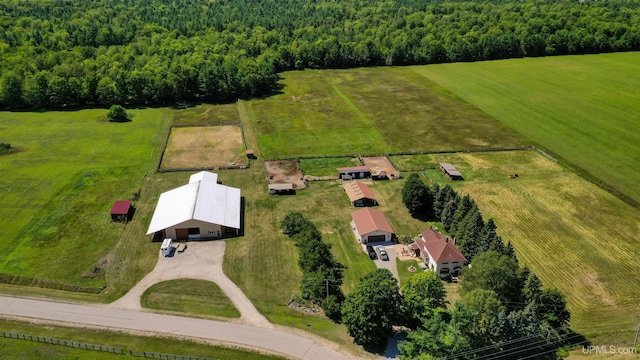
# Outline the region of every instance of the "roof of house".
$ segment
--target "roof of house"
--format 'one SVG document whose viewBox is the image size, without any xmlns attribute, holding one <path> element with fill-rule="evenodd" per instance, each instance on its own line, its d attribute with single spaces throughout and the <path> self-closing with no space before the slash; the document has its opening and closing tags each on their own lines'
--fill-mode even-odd
<svg viewBox="0 0 640 360">
<path fill-rule="evenodd" d="M 354 167 L 347 167 L 337 168 L 337 169 L 340 173 L 349 172 L 369 172 L 371 171 L 369 166 L 356 166 Z"/>
<path fill-rule="evenodd" d="M 269 184 L 268 186 L 269 190 L 281 190 L 279 191 L 293 190 L 293 184 L 291 183 L 280 183 L 278 184 Z"/>
<path fill-rule="evenodd" d="M 364 235 L 372 232 L 378 230 L 390 233 L 394 232 L 386 217 L 382 211 L 370 208 L 365 208 L 352 212 L 351 214 L 353 221 L 360 235 Z"/>
<path fill-rule="evenodd" d="M 131 205 L 131 201 L 125 200 L 117 200 L 112 207 L 110 213 L 112 215 L 127 215 L 130 209 Z"/>
<path fill-rule="evenodd" d="M 467 262 L 467 260 L 447 236 L 436 231 L 431 228 L 420 234 L 420 236 L 415 242 L 418 246 L 421 252 L 426 252 L 437 263 L 461 261 L 459 262 Z"/>
<path fill-rule="evenodd" d="M 161 194 L 146 235 L 157 232 L 189 220 L 196 220 L 238 229 L 240 225 L 240 189 L 222 185 L 217 183 L 217 173 L 202 172 L 191 176 L 189 183 Z"/>
<path fill-rule="evenodd" d="M 375 200 L 376 199 L 374 195 L 366 184 L 361 182 L 350 182 L 343 185 L 344 189 L 348 196 L 351 202 L 353 202 L 364 198 L 369 199 Z"/>
<path fill-rule="evenodd" d="M 446 173 L 452 176 L 462 176 L 462 175 L 452 164 L 448 163 L 440 163 L 440 165 L 442 168 L 442 169 L 446 171 Z"/>
</svg>

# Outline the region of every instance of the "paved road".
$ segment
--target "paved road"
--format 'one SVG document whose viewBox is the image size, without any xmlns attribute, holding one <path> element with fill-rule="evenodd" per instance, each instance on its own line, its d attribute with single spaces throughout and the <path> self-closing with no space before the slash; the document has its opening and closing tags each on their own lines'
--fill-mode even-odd
<svg viewBox="0 0 640 360">
<path fill-rule="evenodd" d="M 353 358 L 335 350 L 326 345 L 305 337 L 276 329 L 229 323 L 207 320 L 120 309 L 104 306 L 94 306 L 62 303 L 47 301 L 15 298 L 0 296 L 0 317 L 18 317 L 44 320 L 81 325 L 149 332 L 161 334 L 198 338 L 242 345 L 278 353 L 293 358 L 306 360 L 351 359 Z"/>
</svg>

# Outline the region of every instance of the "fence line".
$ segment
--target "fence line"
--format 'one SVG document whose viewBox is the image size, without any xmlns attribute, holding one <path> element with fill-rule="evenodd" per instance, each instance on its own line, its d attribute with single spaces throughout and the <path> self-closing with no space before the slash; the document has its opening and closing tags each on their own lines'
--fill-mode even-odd
<svg viewBox="0 0 640 360">
<path fill-rule="evenodd" d="M 129 353 L 131 356 L 155 359 L 174 360 L 218 360 L 220 359 L 201 357 L 184 355 L 170 354 L 144 351 L 138 352 L 131 350 L 130 349 Z"/>
<path fill-rule="evenodd" d="M 2 331 L 3 337 L 7 338 L 25 340 L 50 344 L 71 347 L 85 350 L 89 350 L 120 354 L 126 354 L 122 348 L 105 345 L 83 343 L 74 341 L 34 335 Z"/>
<path fill-rule="evenodd" d="M 32 278 L 19 275 L 0 273 L 0 283 L 15 285 L 29 286 L 73 292 L 90 293 L 97 294 L 103 291 L 106 287 L 106 285 L 99 287 L 91 287 L 67 284 L 43 279 Z"/>
</svg>

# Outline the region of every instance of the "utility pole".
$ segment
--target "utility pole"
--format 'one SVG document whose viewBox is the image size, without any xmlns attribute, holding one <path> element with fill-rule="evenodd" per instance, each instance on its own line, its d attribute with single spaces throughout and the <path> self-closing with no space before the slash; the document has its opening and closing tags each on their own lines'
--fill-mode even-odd
<svg viewBox="0 0 640 360">
<path fill-rule="evenodd" d="M 329 279 L 324 279 L 326 288 L 326 306 L 328 306 L 329 289 Z"/>
<path fill-rule="evenodd" d="M 636 347 L 638 339 L 638 338 L 640 331 L 640 321 L 637 327 L 637 329 L 633 346 L 634 352 L 635 352 L 637 348 Z"/>
</svg>

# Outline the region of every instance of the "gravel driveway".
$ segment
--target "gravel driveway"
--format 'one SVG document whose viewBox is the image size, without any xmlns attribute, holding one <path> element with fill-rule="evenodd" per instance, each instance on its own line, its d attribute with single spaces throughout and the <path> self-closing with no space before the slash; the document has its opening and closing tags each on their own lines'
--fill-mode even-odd
<svg viewBox="0 0 640 360">
<path fill-rule="evenodd" d="M 199 279 L 215 282 L 233 303 L 241 314 L 240 321 L 251 325 L 268 328 L 273 327 L 263 315 L 259 313 L 252 303 L 245 295 L 223 272 L 222 267 L 226 242 L 220 240 L 204 242 L 189 242 L 186 250 L 181 253 L 175 251 L 172 257 L 163 257 L 158 249 L 159 259 L 153 271 L 148 274 L 126 294 L 108 306 L 114 308 L 132 310 L 141 310 L 140 298 L 145 291 L 154 284 L 162 281 L 180 279 Z"/>
</svg>

